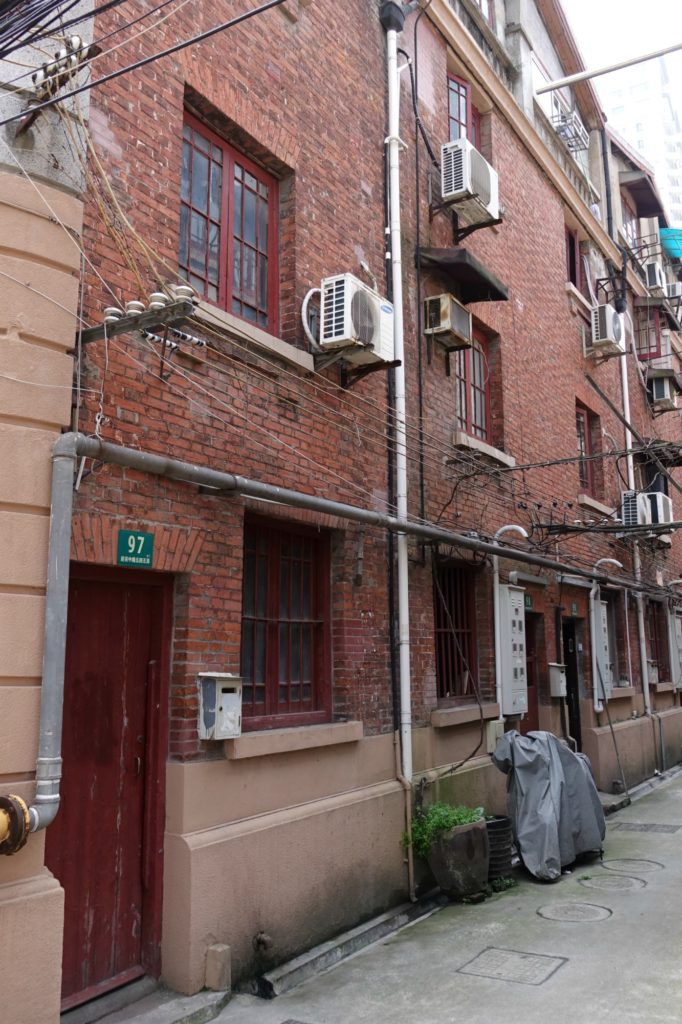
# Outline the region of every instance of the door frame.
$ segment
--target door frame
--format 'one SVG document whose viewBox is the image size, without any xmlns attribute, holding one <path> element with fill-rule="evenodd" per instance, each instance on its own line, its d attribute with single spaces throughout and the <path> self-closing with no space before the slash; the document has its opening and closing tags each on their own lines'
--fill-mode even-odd
<svg viewBox="0 0 682 1024">
<path fill-rule="evenodd" d="M 159 652 L 159 663 L 156 671 L 149 672 L 147 680 L 147 722 L 145 750 L 145 783 L 142 861 L 143 883 L 141 953 L 141 965 L 146 974 L 159 978 L 161 968 L 161 945 L 162 923 L 166 768 L 169 740 L 169 688 L 173 618 L 174 576 L 166 573 L 87 563 L 71 562 L 69 579 L 150 587 L 158 589 L 158 614 L 152 617 L 153 625 L 151 647 Z"/>
<path fill-rule="evenodd" d="M 582 722 L 580 708 L 580 671 L 577 635 L 579 619 L 575 616 L 562 617 L 562 642 L 563 660 L 566 667 L 566 675 L 567 693 L 566 700 L 568 719 L 568 732 L 574 740 L 578 751 L 582 751 Z M 568 639 L 572 640 L 574 648 L 570 660 L 568 656 L 567 643 Z"/>
</svg>

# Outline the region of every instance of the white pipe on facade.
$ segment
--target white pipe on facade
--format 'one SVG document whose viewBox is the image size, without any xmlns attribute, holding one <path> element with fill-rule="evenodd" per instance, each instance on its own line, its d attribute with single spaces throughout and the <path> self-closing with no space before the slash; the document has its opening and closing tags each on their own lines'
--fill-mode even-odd
<svg viewBox="0 0 682 1024">
<path fill-rule="evenodd" d="M 495 553 L 492 557 L 493 581 L 494 632 L 496 701 L 499 709 L 498 720 L 503 720 L 504 716 L 502 708 L 502 670 L 500 591 L 499 555 Z M 507 532 L 513 532 L 527 539 L 528 535 L 523 527 L 513 524 L 508 524 L 498 529 L 494 535 L 493 542 L 497 546 L 500 537 Z"/>
<path fill-rule="evenodd" d="M 536 96 L 544 93 L 622 69 L 653 59 L 657 58 L 676 51 L 682 49 L 682 41 L 659 50 L 596 69 L 583 71 L 562 78 L 546 84 L 536 90 Z"/>
<path fill-rule="evenodd" d="M 388 96 L 388 132 L 385 143 L 388 148 L 389 174 L 389 195 L 388 199 L 392 296 L 394 311 L 394 358 L 399 364 L 394 368 L 395 394 L 396 490 L 396 510 L 398 519 L 407 519 L 406 389 L 405 385 L 400 204 L 399 154 L 402 143 L 399 134 L 400 75 L 397 49 L 398 27 L 405 14 L 391 3 L 386 24 Z M 397 533 L 399 649 L 400 726 L 403 776 L 411 783 L 413 771 L 409 608 L 408 549 L 407 534 Z"/>
<path fill-rule="evenodd" d="M 638 639 L 640 652 L 641 674 L 645 710 L 647 714 L 651 714 L 644 614 L 644 596 L 639 588 L 636 592 Z M 627 358 L 627 354 L 620 359 L 623 415 L 627 425 L 630 421 L 630 412 Z M 625 431 L 625 441 L 628 488 L 635 491 L 635 481 L 632 436 L 630 429 L 626 424 Z M 641 584 L 642 573 L 639 543 L 636 538 L 633 543 L 633 569 L 637 584 Z"/>
</svg>

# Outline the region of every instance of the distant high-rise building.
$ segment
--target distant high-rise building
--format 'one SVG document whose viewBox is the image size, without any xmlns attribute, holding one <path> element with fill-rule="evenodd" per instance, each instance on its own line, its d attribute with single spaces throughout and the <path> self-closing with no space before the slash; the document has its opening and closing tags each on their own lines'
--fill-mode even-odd
<svg viewBox="0 0 682 1024">
<path fill-rule="evenodd" d="M 682 227 L 682 132 L 680 110 L 682 91 L 682 58 L 677 53 L 671 56 L 650 60 L 595 79 L 595 86 L 602 101 L 610 125 L 634 146 L 654 168 L 659 189 L 672 226 Z"/>
</svg>

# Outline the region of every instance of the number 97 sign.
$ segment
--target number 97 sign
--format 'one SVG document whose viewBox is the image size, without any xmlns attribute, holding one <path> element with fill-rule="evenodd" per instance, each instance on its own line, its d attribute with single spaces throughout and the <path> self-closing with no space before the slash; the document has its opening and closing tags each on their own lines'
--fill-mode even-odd
<svg viewBox="0 0 682 1024">
<path fill-rule="evenodd" d="M 117 555 L 117 564 L 140 567 L 152 567 L 153 557 L 153 533 L 123 530 L 119 530 L 118 534 Z"/>
</svg>

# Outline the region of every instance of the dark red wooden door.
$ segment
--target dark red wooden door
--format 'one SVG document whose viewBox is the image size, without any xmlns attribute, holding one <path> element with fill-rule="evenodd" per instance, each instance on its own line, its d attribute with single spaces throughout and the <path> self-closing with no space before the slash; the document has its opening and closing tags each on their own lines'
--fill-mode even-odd
<svg viewBox="0 0 682 1024">
<path fill-rule="evenodd" d="M 537 629 L 538 615 L 526 613 L 525 620 L 526 666 L 528 695 L 527 700 L 528 708 L 518 730 L 524 735 L 539 728 L 538 687 L 538 666 Z"/>
<path fill-rule="evenodd" d="M 69 603 L 64 707 L 62 805 L 56 820 L 46 831 L 46 862 L 65 889 L 65 920 L 62 998 L 66 1008 L 144 973 L 155 973 L 158 967 L 162 825 L 162 739 L 166 733 L 160 687 L 166 651 L 167 586 L 147 582 L 150 576 L 123 571 L 98 578 L 86 570 L 71 577 Z"/>
</svg>

